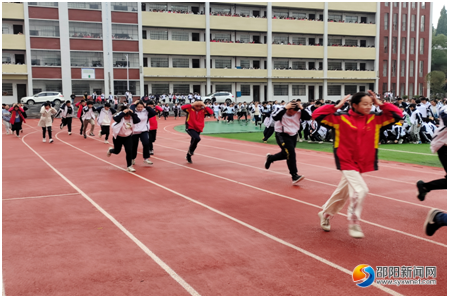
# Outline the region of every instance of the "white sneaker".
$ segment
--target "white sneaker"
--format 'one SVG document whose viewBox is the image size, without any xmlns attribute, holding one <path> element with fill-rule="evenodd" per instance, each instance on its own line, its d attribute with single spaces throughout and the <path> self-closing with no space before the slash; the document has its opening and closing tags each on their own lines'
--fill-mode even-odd
<svg viewBox="0 0 449 298">
<path fill-rule="evenodd" d="M 68 131 L 68 135 L 71 135 L 73 133 L 69 132 Z"/>
<path fill-rule="evenodd" d="M 43 139 L 44 144 L 46 141 L 46 139 Z"/>
<path fill-rule="evenodd" d="M 403 143 L 403 139 L 400 139 L 398 143 L 401 144 Z"/>
<path fill-rule="evenodd" d="M 107 156 L 110 157 L 111 155 L 111 154 L 110 150 L 114 148 L 112 147 L 110 147 L 107 152 Z"/>
<path fill-rule="evenodd" d="M 145 159 L 144 162 L 148 164 L 153 165 L 153 162 L 149 159 Z"/>
<path fill-rule="evenodd" d="M 135 165 L 135 159 L 132 159 L 132 165 Z"/>
<path fill-rule="evenodd" d="M 309 140 L 308 143 L 312 143 L 314 141 Z"/>
<path fill-rule="evenodd" d="M 354 238 L 364 238 L 364 235 L 361 229 L 360 225 L 356 224 L 350 224 L 349 227 L 349 235 Z"/>
<path fill-rule="evenodd" d="M 20 138 L 19 134 L 18 136 L 17 134 L 16 137 Z"/>
<path fill-rule="evenodd" d="M 99 131 L 98 136 L 100 138 L 102 134 L 101 135 L 101 131 Z"/>
<path fill-rule="evenodd" d="M 303 139 L 299 139 L 299 142 L 303 142 L 304 140 Z"/>
<path fill-rule="evenodd" d="M 131 172 L 135 172 L 136 170 L 131 166 L 127 168 L 127 171 Z"/>
<path fill-rule="evenodd" d="M 6 131 L 6 135 L 9 135 L 10 134 L 9 131 Z"/>
<path fill-rule="evenodd" d="M 320 144 L 321 144 L 324 142 L 322 141 L 317 142 Z"/>
<path fill-rule="evenodd" d="M 50 138 L 49 143 L 53 143 L 53 139 L 51 139 Z"/>
<path fill-rule="evenodd" d="M 105 140 L 104 144 L 105 142 L 105 144 L 109 144 L 108 140 Z"/>
<path fill-rule="evenodd" d="M 330 231 L 330 219 L 329 217 L 327 218 L 324 217 L 324 211 L 320 211 L 318 214 L 319 218 L 320 218 L 320 222 L 321 226 L 324 231 Z"/>
</svg>

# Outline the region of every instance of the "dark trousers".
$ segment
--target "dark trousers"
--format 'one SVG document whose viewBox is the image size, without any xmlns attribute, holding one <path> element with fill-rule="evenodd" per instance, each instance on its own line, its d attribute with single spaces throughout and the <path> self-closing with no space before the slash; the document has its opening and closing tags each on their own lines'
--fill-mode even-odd
<svg viewBox="0 0 449 298">
<path fill-rule="evenodd" d="M 146 159 L 150 158 L 149 151 L 149 144 L 150 144 L 148 132 L 142 132 L 139 134 L 134 134 L 132 137 L 133 146 L 132 149 L 132 159 L 136 159 L 138 150 L 139 140 L 142 142 L 143 148 L 143 158 Z"/>
<path fill-rule="evenodd" d="M 164 119 L 167 120 L 165 119 L 169 116 L 169 112 L 163 112 Z"/>
<path fill-rule="evenodd" d="M 244 116 L 245 117 L 245 121 L 247 121 L 247 113 L 245 112 L 241 112 L 239 113 L 238 114 L 238 120 L 240 120 L 240 118 Z"/>
<path fill-rule="evenodd" d="M 71 132 L 72 124 L 72 118 L 70 117 L 66 117 L 68 118 L 62 118 L 61 120 L 63 128 L 65 126 L 69 127 L 68 128 L 68 132 Z"/>
<path fill-rule="evenodd" d="M 297 175 L 296 157 L 295 146 L 296 148 L 297 135 L 291 136 L 284 133 L 279 133 L 277 131 L 275 135 L 277 143 L 282 150 L 278 153 L 271 156 L 271 162 L 282 160 L 286 160 L 289 171 L 292 176 Z"/>
<path fill-rule="evenodd" d="M 127 167 L 130 167 L 132 164 L 132 147 L 133 145 L 132 136 L 124 137 L 117 136 L 117 138 L 113 138 L 114 149 L 110 149 L 110 153 L 119 155 L 118 154 L 121 152 L 122 144 L 125 148 L 126 157 Z"/>
<path fill-rule="evenodd" d="M 317 132 L 315 132 L 315 133 L 310 136 L 310 137 L 312 141 L 316 141 L 318 142 L 323 141 L 320 134 Z"/>
<path fill-rule="evenodd" d="M 176 110 L 174 110 L 174 116 L 175 118 L 178 117 L 178 111 Z"/>
<path fill-rule="evenodd" d="M 231 121 L 233 121 L 234 117 L 234 114 L 227 114 L 227 118 L 228 122 Z"/>
<path fill-rule="evenodd" d="M 82 134 L 83 133 L 84 123 L 81 117 L 79 119 L 81 123 L 80 134 Z"/>
<path fill-rule="evenodd" d="M 200 132 L 198 132 L 192 129 L 189 129 L 185 131 L 191 136 L 191 141 L 189 149 L 189 152 L 192 156 L 196 149 L 198 144 L 201 140 L 200 136 Z"/>
<path fill-rule="evenodd" d="M 156 140 L 157 130 L 150 130 L 149 133 L 149 150 L 152 151 L 153 149 L 153 144 Z"/>
<path fill-rule="evenodd" d="M 308 123 L 306 123 L 304 130 L 304 139 L 307 140 L 309 139 L 310 131 L 310 127 Z"/>
<path fill-rule="evenodd" d="M 274 132 L 274 127 L 268 126 L 270 127 L 265 127 L 264 134 L 263 132 L 264 136 L 263 140 L 266 141 L 271 137 Z"/>
<path fill-rule="evenodd" d="M 52 139 L 52 127 L 42 127 L 43 138 L 45 139 L 46 137 L 46 131 L 48 131 L 49 139 Z"/>
<path fill-rule="evenodd" d="M 105 135 L 105 140 L 109 140 L 108 139 L 110 132 L 110 126 L 108 126 L 102 125 L 101 128 L 101 135 Z"/>
<path fill-rule="evenodd" d="M 15 131 L 17 136 L 19 136 L 20 129 L 21 131 L 22 129 L 22 122 L 15 122 L 15 123 L 11 125 L 11 131 L 13 132 Z"/>
<path fill-rule="evenodd" d="M 257 127 L 259 121 L 260 123 L 261 121 L 261 119 L 259 115 L 256 115 L 254 116 L 255 120 L 255 124 Z"/>
<path fill-rule="evenodd" d="M 442 189 L 447 189 L 447 176 L 446 174 L 445 178 L 435 180 L 428 182 L 424 184 L 424 188 L 428 191 Z M 443 146 L 437 151 L 439 159 L 443 166 L 446 173 L 447 175 L 447 146 Z"/>
</svg>

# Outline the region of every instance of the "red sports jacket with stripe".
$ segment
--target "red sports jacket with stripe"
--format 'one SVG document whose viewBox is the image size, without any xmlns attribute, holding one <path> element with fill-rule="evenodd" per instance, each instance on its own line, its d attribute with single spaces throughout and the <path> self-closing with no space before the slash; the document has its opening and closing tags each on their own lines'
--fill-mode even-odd
<svg viewBox="0 0 449 298">
<path fill-rule="evenodd" d="M 334 132 L 334 153 L 337 169 L 342 170 L 354 170 L 361 173 L 378 170 L 378 149 L 380 130 L 382 127 L 398 121 L 402 119 L 402 111 L 394 105 L 389 103 L 384 103 L 380 108 L 382 113 L 371 113 L 367 115 L 362 115 L 355 112 L 352 109 L 347 112 L 337 112 L 335 105 L 326 105 L 315 110 L 312 115 L 312 118 L 326 126 L 333 128 Z"/>
<path fill-rule="evenodd" d="M 197 111 L 193 108 L 191 104 L 186 104 L 181 107 L 181 109 L 185 111 L 188 115 L 187 114 L 186 125 L 186 130 L 188 129 L 192 129 L 198 132 L 202 132 L 204 127 L 205 117 L 206 114 L 213 115 L 213 111 L 208 107 L 203 107 L 205 108 L 198 111 Z"/>
</svg>

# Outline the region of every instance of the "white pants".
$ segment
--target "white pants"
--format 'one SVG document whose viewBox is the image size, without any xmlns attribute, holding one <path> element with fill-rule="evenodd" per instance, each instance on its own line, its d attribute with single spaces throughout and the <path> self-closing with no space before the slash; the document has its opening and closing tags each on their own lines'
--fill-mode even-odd
<svg viewBox="0 0 449 298">
<path fill-rule="evenodd" d="M 2 119 L 3 123 L 4 127 L 5 125 L 5 129 L 8 134 L 9 130 L 10 132 L 11 126 L 10 122 L 3 120 Z"/>
<path fill-rule="evenodd" d="M 360 173 L 353 170 L 343 170 L 341 180 L 337 188 L 327 202 L 323 206 L 324 213 L 332 216 L 339 212 L 344 206 L 347 200 L 351 199 L 348 207 L 348 220 L 352 221 L 352 223 L 358 223 L 361 217 L 362 207 L 363 201 L 369 190 Z"/>
</svg>

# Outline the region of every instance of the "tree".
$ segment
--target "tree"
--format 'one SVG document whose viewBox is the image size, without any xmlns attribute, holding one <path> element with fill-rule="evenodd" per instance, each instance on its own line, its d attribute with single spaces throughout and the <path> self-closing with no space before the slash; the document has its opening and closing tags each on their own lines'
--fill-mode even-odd
<svg viewBox="0 0 449 298">
<path fill-rule="evenodd" d="M 441 71 L 447 74 L 447 38 L 444 34 L 440 34 L 432 37 L 432 53 L 431 70 L 434 71 Z"/>
<path fill-rule="evenodd" d="M 442 34 L 446 36 L 447 36 L 447 11 L 445 8 L 445 6 L 444 5 L 440 13 L 440 17 L 438 21 L 437 28 L 435 34 L 437 35 Z"/>
<path fill-rule="evenodd" d="M 434 96 L 437 94 L 445 94 L 446 92 L 445 88 L 446 90 L 447 79 L 445 73 L 441 71 L 432 71 L 426 75 L 426 82 L 430 83 L 430 86 L 431 92 Z"/>
</svg>

